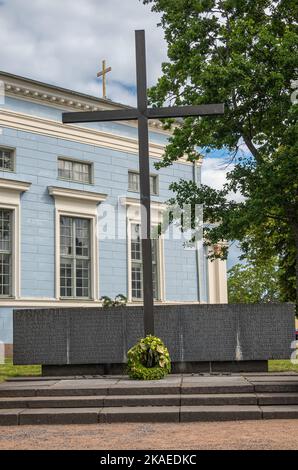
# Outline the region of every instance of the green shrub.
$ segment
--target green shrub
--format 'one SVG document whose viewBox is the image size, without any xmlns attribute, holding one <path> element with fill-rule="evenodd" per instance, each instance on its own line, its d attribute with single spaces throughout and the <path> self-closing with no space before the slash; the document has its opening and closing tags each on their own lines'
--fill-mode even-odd
<svg viewBox="0 0 298 470">
<path fill-rule="evenodd" d="M 115 300 L 111 299 L 110 297 L 106 296 L 101 297 L 100 300 L 102 302 L 102 306 L 105 308 L 110 307 L 115 307 L 126 306 L 127 302 L 127 297 L 122 294 L 118 294 L 115 298 Z"/>
<path fill-rule="evenodd" d="M 140 340 L 140 341 L 128 351 L 127 355 L 128 359 L 127 368 L 127 372 L 130 378 L 141 380 L 158 380 L 164 378 L 171 370 L 171 363 L 169 353 L 163 342 L 159 338 L 149 335 Z"/>
</svg>

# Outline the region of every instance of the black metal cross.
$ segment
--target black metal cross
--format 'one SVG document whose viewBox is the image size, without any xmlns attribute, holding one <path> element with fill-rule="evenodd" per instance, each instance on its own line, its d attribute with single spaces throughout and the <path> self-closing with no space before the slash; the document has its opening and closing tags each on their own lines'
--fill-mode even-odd
<svg viewBox="0 0 298 470">
<path fill-rule="evenodd" d="M 224 113 L 224 104 L 209 104 L 194 106 L 168 107 L 156 108 L 148 108 L 147 103 L 146 55 L 145 50 L 145 34 L 144 30 L 135 30 L 136 48 L 137 103 L 137 108 L 131 108 L 115 110 L 109 110 L 89 112 L 81 112 L 63 113 L 63 123 L 73 123 L 102 122 L 126 120 L 138 120 L 139 158 L 140 186 L 141 220 L 141 231 L 143 266 L 143 287 L 144 309 L 144 329 L 145 335 L 154 334 L 153 293 L 152 266 L 152 248 L 150 232 L 151 228 L 150 203 L 150 183 L 149 152 L 148 119 L 173 118 L 192 116 L 202 116 L 219 115 Z"/>
</svg>

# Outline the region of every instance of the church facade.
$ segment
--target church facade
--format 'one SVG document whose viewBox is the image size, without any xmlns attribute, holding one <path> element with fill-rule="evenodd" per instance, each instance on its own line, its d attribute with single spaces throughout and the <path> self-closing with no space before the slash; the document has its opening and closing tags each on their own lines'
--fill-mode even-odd
<svg viewBox="0 0 298 470">
<path fill-rule="evenodd" d="M 129 304 L 142 303 L 142 257 L 140 239 L 140 217 L 137 128 L 134 122 L 62 125 L 62 113 L 66 111 L 87 111 L 124 108 L 123 105 L 9 74 L 0 71 L 0 81 L 4 94 L 0 107 L 0 341 L 10 345 L 13 341 L 12 312 L 14 308 L 76 306 L 101 306 L 101 296 L 108 296 L 113 298 L 119 294 L 126 296 Z M 180 238 L 161 236 L 153 240 L 153 266 L 155 303 L 227 303 L 226 262 L 217 260 L 210 263 L 206 247 L 199 243 L 190 250 Z M 199 163 L 192 164 L 183 160 L 156 171 L 154 164 L 161 159 L 169 137 L 159 121 L 151 121 L 150 126 L 150 180 L 152 200 L 152 226 L 158 226 L 166 206 L 166 202 L 172 195 L 169 186 L 171 182 L 183 179 L 201 181 L 201 167 Z"/>
</svg>

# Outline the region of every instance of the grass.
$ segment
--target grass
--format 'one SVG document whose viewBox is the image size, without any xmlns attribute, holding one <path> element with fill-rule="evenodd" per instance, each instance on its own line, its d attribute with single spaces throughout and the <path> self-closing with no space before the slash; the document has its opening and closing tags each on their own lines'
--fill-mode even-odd
<svg viewBox="0 0 298 470">
<path fill-rule="evenodd" d="M 36 365 L 32 366 L 14 366 L 11 358 L 7 358 L 9 359 L 6 359 L 5 364 L 0 364 L 0 383 L 9 377 L 35 376 L 37 376 L 41 375 L 41 366 Z"/>
<path fill-rule="evenodd" d="M 269 361 L 269 371 L 272 372 L 284 372 L 291 371 L 298 372 L 298 364 L 292 364 L 290 360 L 273 360 Z"/>
<path fill-rule="evenodd" d="M 41 375 L 41 367 L 37 365 L 31 366 L 14 366 L 12 363 L 12 359 L 7 359 L 5 364 L 0 364 L 0 382 L 4 381 L 6 378 L 13 377 L 36 376 Z M 269 363 L 269 372 L 282 372 L 293 371 L 298 373 L 298 364 L 293 364 L 288 360 L 270 360 Z"/>
</svg>

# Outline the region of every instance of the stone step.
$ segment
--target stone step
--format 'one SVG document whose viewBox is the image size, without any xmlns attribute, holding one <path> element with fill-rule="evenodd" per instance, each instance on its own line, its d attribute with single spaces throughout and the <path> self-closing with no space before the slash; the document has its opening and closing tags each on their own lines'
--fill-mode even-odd
<svg viewBox="0 0 298 470">
<path fill-rule="evenodd" d="M 271 406 L 239 405 L 211 406 L 203 405 L 201 406 L 139 406 L 107 407 L 103 408 L 95 407 L 67 408 L 51 408 L 29 409 L 16 408 L 0 410 L 0 425 L 36 425 L 59 424 L 85 424 L 108 423 L 133 422 L 199 422 L 222 421 L 249 420 L 274 419 L 289 419 L 298 418 L 298 405 L 279 405 Z"/>
<path fill-rule="evenodd" d="M 105 396 L 134 396 L 171 395 L 198 395 L 249 394 L 282 394 L 287 393 L 298 394 L 298 382 L 289 382 L 275 383 L 261 382 L 245 385 L 209 385 L 207 384 L 203 385 L 184 383 L 180 386 L 172 385 L 144 385 L 143 383 L 139 385 L 124 385 L 120 384 L 109 386 L 110 385 L 93 386 L 92 383 L 85 386 L 75 386 L 75 381 L 67 387 L 57 382 L 50 382 L 31 385 L 27 383 L 24 387 L 21 381 L 18 384 L 10 383 L 1 384 L 0 391 L 0 398 L 15 397 L 23 398 L 26 397 L 77 397 L 96 396 L 100 397 Z"/>
<path fill-rule="evenodd" d="M 207 394 L 167 395 L 121 395 L 91 396 L 27 397 L 10 397 L 0 398 L 0 409 L 29 408 L 33 409 L 44 408 L 80 408 L 103 407 L 120 407 L 124 406 L 128 407 L 143 406 L 190 406 L 213 405 L 298 405 L 298 393 L 261 393 L 257 394 Z"/>
<path fill-rule="evenodd" d="M 174 406 L 187 405 L 191 406 L 196 405 L 230 405 L 234 404 L 257 405 L 257 397 L 253 394 L 218 394 L 178 395 L 173 395 L 124 395 L 114 396 L 110 395 L 104 396 L 81 396 L 75 397 L 64 396 L 58 397 L 12 397 L 0 398 L 0 409 L 27 408 L 68 408 L 115 407 L 120 407 L 124 406 L 128 407 L 143 406 Z M 284 403 L 284 400 L 278 403 Z"/>
<path fill-rule="evenodd" d="M 256 396 L 258 401 L 257 401 L 259 405 L 298 405 L 298 393 L 285 392 L 283 393 L 257 393 Z"/>
<path fill-rule="evenodd" d="M 180 413 L 180 422 L 200 422 L 204 421 L 208 422 L 213 421 L 225 421 L 248 420 L 258 420 L 262 419 L 262 413 L 261 409 L 257 406 L 253 405 L 227 405 L 223 406 L 181 406 Z"/>
</svg>

